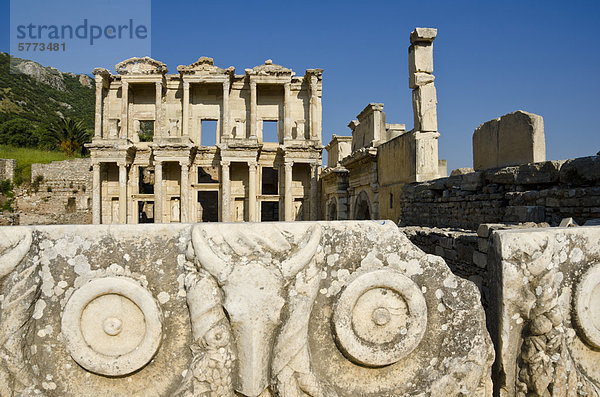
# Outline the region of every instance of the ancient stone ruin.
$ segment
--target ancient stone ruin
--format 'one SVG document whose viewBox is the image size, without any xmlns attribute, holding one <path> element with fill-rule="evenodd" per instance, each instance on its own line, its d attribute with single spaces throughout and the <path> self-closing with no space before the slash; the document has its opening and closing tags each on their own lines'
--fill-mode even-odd
<svg viewBox="0 0 600 397">
<path fill-rule="evenodd" d="M 327 147 L 329 164 L 321 170 L 321 69 L 308 69 L 302 78 L 270 61 L 236 76 L 234 68 L 220 69 L 207 57 L 168 75 L 165 65 L 149 58 L 133 58 L 116 65 L 117 75 L 96 69 L 96 135 L 90 147 L 92 158 L 32 167 L 40 192 L 16 199 L 56 223 L 88 216 L 96 225 L 0 226 L 0 396 L 198 396 L 249 397 L 424 396 L 539 397 L 600 396 L 600 155 L 560 161 L 545 161 L 543 117 L 519 110 L 482 124 L 473 134 L 474 167 L 455 170 L 447 177 L 446 162 L 438 158 L 437 100 L 433 72 L 434 28 L 416 28 L 409 49 L 409 86 L 413 91 L 414 128 L 387 123 L 382 103 L 371 102 L 348 124 L 353 136 L 334 135 Z M 64 208 L 69 210 L 72 218 L 46 215 Z M 276 126 L 269 140 L 267 130 L 269 122 Z M 265 222 L 275 220 L 304 220 L 308 222 Z M 25 224 L 35 219 L 21 214 Z"/>
</svg>

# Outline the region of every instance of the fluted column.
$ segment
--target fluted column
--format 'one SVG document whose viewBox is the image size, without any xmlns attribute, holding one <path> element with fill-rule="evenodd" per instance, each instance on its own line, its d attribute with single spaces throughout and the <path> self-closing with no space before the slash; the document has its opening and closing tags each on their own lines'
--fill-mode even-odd
<svg viewBox="0 0 600 397">
<path fill-rule="evenodd" d="M 189 222 L 189 162 L 185 161 L 180 163 L 181 171 L 180 186 L 180 190 L 181 214 L 180 218 L 182 223 L 186 223 Z"/>
<path fill-rule="evenodd" d="M 284 140 L 288 140 L 292 138 L 292 127 L 291 106 L 290 100 L 291 92 L 291 83 L 287 81 L 284 85 Z"/>
<path fill-rule="evenodd" d="M 222 178 L 221 183 L 221 190 L 222 211 L 221 222 L 230 222 L 230 161 L 221 161 L 221 174 Z"/>
<path fill-rule="evenodd" d="M 189 136 L 188 126 L 189 122 L 189 95 L 190 83 L 187 81 L 183 81 L 183 100 L 182 111 L 183 115 L 182 126 L 182 136 Z"/>
<path fill-rule="evenodd" d="M 287 161 L 284 164 L 285 173 L 284 182 L 284 217 L 285 221 L 290 221 L 294 220 L 293 207 L 293 202 L 292 191 L 293 193 L 292 184 L 292 174 L 293 162 Z"/>
<path fill-rule="evenodd" d="M 128 222 L 126 223 L 138 224 L 139 222 L 138 206 L 135 204 L 137 203 L 133 197 L 133 195 L 139 194 L 139 165 L 132 164 L 130 169 L 130 173 L 129 186 L 130 192 L 128 200 Z"/>
<path fill-rule="evenodd" d="M 128 135 L 128 98 L 129 90 L 127 81 L 122 81 L 122 107 L 121 122 L 120 139 L 127 139 Z"/>
<path fill-rule="evenodd" d="M 316 163 L 311 164 L 310 187 L 310 220 L 316 221 L 319 218 L 317 217 L 318 209 L 317 180 L 318 166 Z"/>
<path fill-rule="evenodd" d="M 318 89 L 317 84 L 318 80 L 316 75 L 311 75 L 310 84 L 310 94 L 311 92 L 310 103 L 309 115 L 310 121 L 310 136 L 312 140 L 317 139 L 318 129 L 318 123 L 317 119 L 318 111 Z"/>
<path fill-rule="evenodd" d="M 249 172 L 249 190 L 248 196 L 249 218 L 248 218 L 250 222 L 257 222 L 256 212 L 257 214 L 257 180 L 256 176 L 257 170 L 257 162 L 248 162 Z"/>
<path fill-rule="evenodd" d="M 103 81 L 96 75 L 96 92 L 95 97 L 96 95 L 95 112 L 95 121 L 94 138 L 100 139 L 102 135 L 102 118 L 103 114 L 102 110 L 103 94 Z"/>
<path fill-rule="evenodd" d="M 154 223 L 162 223 L 163 207 L 162 182 L 163 177 L 162 168 L 163 165 L 161 161 L 155 160 L 155 170 L 154 197 Z"/>
<path fill-rule="evenodd" d="M 257 87 L 256 82 L 252 81 L 250 83 L 250 139 L 256 139 L 257 137 Z"/>
<path fill-rule="evenodd" d="M 229 121 L 230 121 L 229 98 L 230 82 L 228 77 L 223 83 L 223 101 L 222 108 L 223 112 L 222 127 L 222 137 L 226 139 L 229 138 L 230 132 Z"/>
<path fill-rule="evenodd" d="M 118 162 L 119 172 L 119 223 L 123 224 L 127 224 L 127 166 L 125 162 Z"/>
<path fill-rule="evenodd" d="M 154 136 L 158 137 L 162 136 L 162 130 L 161 132 L 162 122 L 162 81 L 157 81 L 156 84 L 155 113 L 155 117 Z"/>
<path fill-rule="evenodd" d="M 93 224 L 101 224 L 101 181 L 100 177 L 101 163 L 92 163 L 93 170 L 92 191 L 92 220 Z"/>
</svg>

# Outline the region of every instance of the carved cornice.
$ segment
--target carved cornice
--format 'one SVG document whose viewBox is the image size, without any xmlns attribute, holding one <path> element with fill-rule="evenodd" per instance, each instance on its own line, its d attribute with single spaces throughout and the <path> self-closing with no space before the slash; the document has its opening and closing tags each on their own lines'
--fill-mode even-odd
<svg viewBox="0 0 600 397">
<path fill-rule="evenodd" d="M 123 75 L 156 75 L 160 74 L 165 75 L 168 71 L 167 66 L 163 63 L 155 60 L 149 57 L 133 57 L 119 63 L 114 67 L 118 74 Z"/>
</svg>

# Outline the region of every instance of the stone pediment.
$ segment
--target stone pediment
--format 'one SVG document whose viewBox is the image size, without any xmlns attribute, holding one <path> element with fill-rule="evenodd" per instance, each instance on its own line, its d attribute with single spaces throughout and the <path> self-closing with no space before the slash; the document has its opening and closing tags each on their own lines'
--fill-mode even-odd
<svg viewBox="0 0 600 397">
<path fill-rule="evenodd" d="M 271 59 L 265 60 L 265 64 L 257 66 L 251 69 L 246 69 L 246 74 L 251 75 L 272 75 L 276 76 L 285 75 L 293 76 L 295 73 L 290 69 L 284 67 L 280 65 L 273 64 Z"/>
<path fill-rule="evenodd" d="M 233 74 L 236 69 L 232 66 L 226 69 L 221 68 L 214 65 L 213 58 L 207 57 L 200 57 L 197 61 L 187 66 L 181 65 L 177 67 L 178 72 L 185 74 L 215 75 Z"/>
<path fill-rule="evenodd" d="M 163 63 L 155 60 L 149 57 L 134 57 L 116 64 L 115 69 L 119 75 L 149 75 L 164 74 L 168 72 L 167 66 Z"/>
</svg>

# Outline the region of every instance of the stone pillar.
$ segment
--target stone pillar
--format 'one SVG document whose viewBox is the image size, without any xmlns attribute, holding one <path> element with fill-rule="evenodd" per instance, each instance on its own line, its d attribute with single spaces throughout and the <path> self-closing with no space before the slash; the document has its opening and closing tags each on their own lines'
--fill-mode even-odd
<svg viewBox="0 0 600 397">
<path fill-rule="evenodd" d="M 410 175 L 410 181 L 423 181 L 437 178 L 439 174 L 438 154 L 437 109 L 437 98 L 433 72 L 433 42 L 437 34 L 437 29 L 429 28 L 416 28 L 410 35 L 411 46 L 409 48 L 409 85 L 413 90 L 413 103 L 414 127 L 411 138 L 415 142 L 410 145 L 416 151 L 411 154 L 412 168 L 415 173 Z"/>
<path fill-rule="evenodd" d="M 250 139 L 257 139 L 257 130 L 256 132 L 257 126 L 257 89 L 256 82 L 252 81 L 250 83 Z"/>
<path fill-rule="evenodd" d="M 154 223 L 162 223 L 163 206 L 162 183 L 163 176 L 162 173 L 162 162 L 155 160 L 154 164 L 155 166 L 155 170 L 154 197 Z"/>
<path fill-rule="evenodd" d="M 249 216 L 248 218 L 250 222 L 254 222 L 258 221 L 256 214 L 257 212 L 257 162 L 248 162 L 249 172 L 249 179 L 248 200 Z"/>
<path fill-rule="evenodd" d="M 96 93 L 95 116 L 95 123 L 94 138 L 99 140 L 102 136 L 102 125 L 103 119 L 102 121 L 103 112 L 102 110 L 103 106 L 102 101 L 103 103 L 103 82 L 102 77 L 96 76 Z"/>
<path fill-rule="evenodd" d="M 183 81 L 183 93 L 182 116 L 183 117 L 182 124 L 182 131 L 181 136 L 189 136 L 188 126 L 189 122 L 189 95 L 190 83 L 187 81 Z"/>
<path fill-rule="evenodd" d="M 101 163 L 94 162 L 92 165 L 93 169 L 92 194 L 92 220 L 93 224 L 101 224 L 101 176 Z"/>
<path fill-rule="evenodd" d="M 162 136 L 161 128 L 163 124 L 162 123 L 162 81 L 157 81 L 156 84 L 155 112 L 154 136 L 158 137 Z"/>
<path fill-rule="evenodd" d="M 230 82 L 228 77 L 223 83 L 223 101 L 222 108 L 223 112 L 222 127 L 222 138 L 228 139 L 230 135 L 230 126 L 229 128 L 230 122 L 229 98 Z"/>
<path fill-rule="evenodd" d="M 180 218 L 182 223 L 186 223 L 189 222 L 189 162 L 185 161 L 180 161 L 181 172 L 180 183 L 180 200 L 181 206 L 180 208 L 181 214 Z"/>
<path fill-rule="evenodd" d="M 118 162 L 119 172 L 119 223 L 123 224 L 127 224 L 127 166 L 125 162 Z"/>
<path fill-rule="evenodd" d="M 132 195 L 139 194 L 139 165 L 132 164 L 130 169 L 130 173 L 129 188 L 130 189 L 128 209 L 128 223 L 134 224 L 138 224 L 139 220 L 138 207 Z"/>
<path fill-rule="evenodd" d="M 291 83 L 287 81 L 284 85 L 284 140 L 288 140 L 292 138 L 292 126 L 291 105 L 290 101 L 291 91 Z"/>
<path fill-rule="evenodd" d="M 222 209 L 221 222 L 230 222 L 230 161 L 221 161 L 221 193 Z"/>
<path fill-rule="evenodd" d="M 290 221 L 294 220 L 293 207 L 293 200 L 292 191 L 293 193 L 292 184 L 292 172 L 293 162 L 287 160 L 284 164 L 285 173 L 284 186 L 284 221 Z"/>
<path fill-rule="evenodd" d="M 127 139 L 128 135 L 128 96 L 129 90 L 127 81 L 122 81 L 122 107 L 121 122 L 120 139 Z"/>
<path fill-rule="evenodd" d="M 318 89 L 317 82 L 318 84 L 318 79 L 316 75 L 310 75 L 310 106 L 309 110 L 310 128 L 310 136 L 311 140 L 316 140 L 318 137 L 318 122 L 317 118 L 318 110 Z"/>
<path fill-rule="evenodd" d="M 409 48 L 409 85 L 413 90 L 414 131 L 425 132 L 437 131 L 437 100 L 434 82 L 433 67 L 433 42 L 437 34 L 437 29 L 429 28 L 416 28 L 410 35 L 411 46 Z"/>
<path fill-rule="evenodd" d="M 318 169 L 318 164 L 312 163 L 310 166 L 311 171 L 310 180 L 310 220 L 314 221 L 318 220 L 318 187 L 317 183 Z"/>
</svg>

